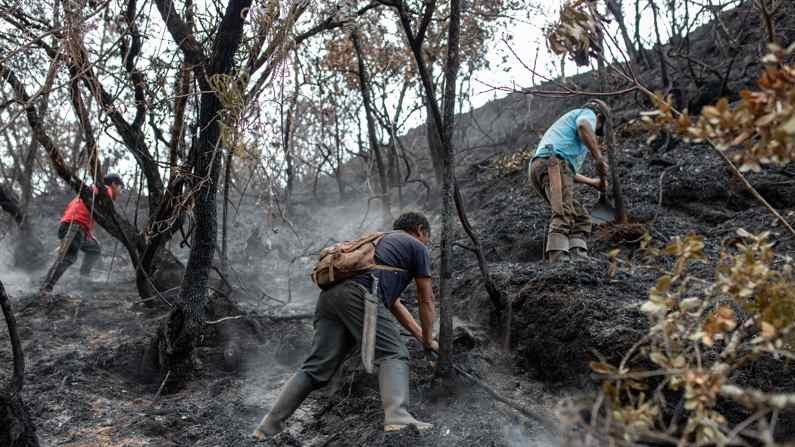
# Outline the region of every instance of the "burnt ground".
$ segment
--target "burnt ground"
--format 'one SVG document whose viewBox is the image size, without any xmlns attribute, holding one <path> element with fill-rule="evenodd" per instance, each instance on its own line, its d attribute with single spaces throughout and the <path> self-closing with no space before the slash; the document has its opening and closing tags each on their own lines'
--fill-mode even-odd
<svg viewBox="0 0 795 447">
<path fill-rule="evenodd" d="M 264 320 L 243 337 L 238 334 L 235 340 L 243 353 L 241 363 L 231 370 L 223 355 L 233 319 L 211 326 L 204 344 L 197 349 L 198 368 L 188 385 L 174 394 L 158 395 L 159 383 L 143 383 L 137 369 L 146 341 L 167 312 L 165 306 L 145 307 L 138 300 L 133 281 L 120 279 L 108 283 L 101 277 L 90 283 L 80 283 L 71 270 L 49 299 L 33 294 L 22 294 L 12 297 L 26 356 L 26 382 L 23 393 L 43 445 L 82 446 L 233 446 L 256 445 L 247 438 L 281 387 L 306 354 L 311 340 L 311 319 L 281 321 Z M 539 426 L 527 423 L 502 404 L 496 404 L 485 392 L 460 380 L 443 388 L 433 381 L 433 370 L 416 343 L 411 342 L 414 415 L 439 424 L 432 434 L 409 432 L 386 436 L 379 430 L 382 416 L 376 376 L 363 373 L 355 353 L 328 387 L 313 394 L 293 418 L 288 431 L 275 440 L 274 445 L 338 446 L 357 445 L 555 445 L 554 435 Z M 456 362 L 493 383 L 504 393 L 541 412 L 556 406 L 558 400 L 540 383 L 514 376 L 510 362 L 504 362 L 488 343 L 485 329 L 459 323 Z M 281 316 L 304 313 L 310 308 L 301 302 L 286 306 L 258 303 L 241 298 L 243 307 Z M 8 364 L 7 336 L 0 336 L 0 362 Z M 13 277 L 12 290 L 30 288 L 25 282 Z M 124 277 L 124 271 L 113 274 Z"/>
<path fill-rule="evenodd" d="M 637 259 L 638 234 L 647 230 L 659 245 L 676 236 L 695 232 L 705 236 L 706 251 L 713 259 L 740 227 L 753 231 L 772 230 L 778 253 L 792 256 L 795 243 L 729 174 L 722 161 L 705 146 L 673 141 L 646 144 L 649 135 L 622 120 L 617 124 L 619 168 L 627 204 L 636 227 L 618 231 L 613 227 L 596 228 L 592 244 L 593 262 L 550 267 L 540 262 L 548 210 L 529 190 L 524 170 L 502 173 L 493 162 L 535 142 L 538 131 L 581 99 L 557 101 L 511 95 L 461 118 L 458 176 L 472 221 L 481 234 L 492 274 L 513 305 L 509 349 L 503 349 L 502 321 L 493 314 L 471 254 L 457 247 L 453 290 L 456 331 L 456 363 L 517 403 L 553 419 L 563 407 L 596 389 L 586 364 L 600 356 L 614 361 L 645 332 L 648 323 L 638 310 L 659 273 L 672 260 L 663 258 L 651 263 Z M 46 264 L 29 277 L 4 265 L 0 273 L 17 311 L 27 362 L 24 395 L 44 445 L 79 446 L 254 446 L 248 436 L 310 346 L 311 319 L 272 320 L 262 318 L 242 332 L 236 320 L 213 325 L 197 352 L 198 370 L 184 389 L 156 398 L 159 384 L 141 382 L 137 367 L 143 349 L 167 309 L 139 305 L 131 272 L 121 253 L 114 257 L 111 239 L 103 235 L 103 271 L 89 284 L 78 282 L 73 267 L 48 301 L 31 294 Z M 434 432 L 423 434 L 410 432 L 386 436 L 380 431 L 381 413 L 376 377 L 364 374 L 354 353 L 328 387 L 312 394 L 291 420 L 287 432 L 270 444 L 279 446 L 436 445 L 550 446 L 562 443 L 554 430 L 524 417 L 462 378 L 445 385 L 433 379 L 432 366 L 412 343 L 412 410 L 418 418 L 437 424 Z M 305 277 L 313 254 L 330 239 L 349 237 L 364 228 L 379 227 L 373 216 L 361 226 L 365 200 L 340 201 L 327 195 L 320 206 L 309 193 L 298 197 L 293 212 L 298 236 L 286 225 L 264 225 L 264 212 L 254 197 L 247 198 L 233 222 L 232 237 L 234 300 L 243 311 L 263 315 L 298 315 L 310 312 L 317 294 Z M 748 175 L 753 185 L 791 221 L 795 221 L 795 165 Z M 791 372 L 764 359 L 742 372 L 746 380 L 763 389 L 795 390 Z M 728 84 L 733 91 L 751 85 L 761 49 L 753 37 L 743 36 L 743 56 Z M 36 231 L 47 247 L 54 247 L 55 220 L 67 196 L 37 201 Z M 694 40 L 694 52 L 707 63 L 723 57 L 713 44 L 713 29 L 706 26 Z M 244 259 L 245 241 L 255 226 L 272 242 L 273 252 Z M 416 152 L 410 155 L 417 166 L 427 165 L 421 127 L 406 135 Z M 424 206 L 438 224 L 436 197 L 426 201 L 420 190 L 406 190 L 415 207 Z M 756 15 L 733 12 L 726 17 L 725 26 L 753 28 Z M 615 105 L 622 117 L 634 117 L 645 105 L 630 97 Z M 224 352 L 233 337 L 242 352 L 240 365 L 228 365 Z M 0 333 L 0 364 L 5 378 L 10 357 L 6 333 Z M 619 247 L 625 268 L 612 275 L 607 251 Z M 784 14 L 779 31 L 795 39 L 795 14 Z M 580 186 L 585 204 L 596 202 L 595 192 Z M 8 254 L 13 232 L 3 239 L 2 252 Z M 695 268 L 707 279 L 711 273 L 709 264 Z M 170 248 L 183 258 L 186 252 L 175 244 Z M 641 73 L 644 79 L 654 83 L 653 73 Z M 699 93 L 698 86 L 686 85 L 688 92 Z M 458 241 L 469 244 L 462 232 Z"/>
</svg>

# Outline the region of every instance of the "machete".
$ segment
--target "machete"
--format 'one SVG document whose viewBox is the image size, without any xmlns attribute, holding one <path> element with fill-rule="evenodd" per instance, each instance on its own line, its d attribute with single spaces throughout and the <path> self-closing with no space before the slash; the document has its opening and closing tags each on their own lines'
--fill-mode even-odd
<svg viewBox="0 0 795 447">
<path fill-rule="evenodd" d="M 364 306 L 363 332 L 362 334 L 361 351 L 362 361 L 366 372 L 372 374 L 374 370 L 374 361 L 376 338 L 377 315 L 379 302 L 378 295 L 378 289 L 379 283 L 377 275 L 371 275 L 372 281 L 371 290 L 365 293 Z"/>
</svg>

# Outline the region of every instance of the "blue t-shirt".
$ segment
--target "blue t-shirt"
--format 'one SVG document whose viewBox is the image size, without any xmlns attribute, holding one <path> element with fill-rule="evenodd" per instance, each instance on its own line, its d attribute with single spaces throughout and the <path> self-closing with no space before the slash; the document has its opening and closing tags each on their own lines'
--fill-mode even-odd
<svg viewBox="0 0 795 447">
<path fill-rule="evenodd" d="M 597 116 L 592 110 L 585 108 L 579 108 L 568 112 L 562 116 L 546 131 L 537 147 L 536 152 L 533 158 L 547 158 L 554 154 L 567 161 L 572 170 L 575 174 L 579 173 L 583 162 L 588 153 L 588 148 L 580 139 L 576 128 L 582 121 L 590 124 L 593 130 L 597 127 Z"/>
<path fill-rule="evenodd" d="M 375 269 L 350 279 L 362 285 L 369 290 L 371 286 L 371 273 L 379 277 L 379 295 L 386 306 L 390 307 L 414 278 L 419 277 L 432 277 L 431 267 L 432 263 L 428 248 L 417 239 L 409 234 L 401 231 L 385 234 L 376 247 L 375 260 L 377 264 L 400 268 L 406 270 L 406 272 L 379 270 Z"/>
</svg>

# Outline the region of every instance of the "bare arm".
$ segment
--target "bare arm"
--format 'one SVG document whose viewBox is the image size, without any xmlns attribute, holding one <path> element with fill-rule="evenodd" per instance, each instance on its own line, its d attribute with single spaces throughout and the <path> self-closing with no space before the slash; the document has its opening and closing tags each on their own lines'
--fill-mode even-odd
<svg viewBox="0 0 795 447">
<path fill-rule="evenodd" d="M 432 287 L 432 282 L 431 278 L 425 277 L 417 277 L 416 282 L 421 326 L 416 321 L 399 299 L 395 300 L 390 310 L 401 325 L 423 344 L 426 349 L 438 350 L 438 345 L 434 339 L 433 332 L 433 324 L 435 317 L 434 297 Z"/>
<path fill-rule="evenodd" d="M 417 323 L 409 311 L 402 303 L 398 297 L 394 302 L 390 310 L 401 325 L 414 337 L 421 342 L 423 341 L 421 328 Z"/>
<path fill-rule="evenodd" d="M 593 128 L 589 122 L 585 121 L 580 121 L 577 126 L 577 130 L 580 140 L 585 144 L 596 163 L 597 171 L 601 177 L 607 176 L 607 163 L 602 154 L 598 140 Z"/>
<path fill-rule="evenodd" d="M 580 174 L 576 174 L 574 178 L 574 183 L 580 183 L 588 185 L 597 189 L 604 189 L 604 185 L 603 178 L 596 178 L 588 177 Z"/>
</svg>

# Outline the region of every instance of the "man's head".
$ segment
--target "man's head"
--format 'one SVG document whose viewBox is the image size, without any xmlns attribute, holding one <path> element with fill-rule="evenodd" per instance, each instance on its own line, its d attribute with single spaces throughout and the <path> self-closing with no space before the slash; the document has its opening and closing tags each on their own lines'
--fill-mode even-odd
<svg viewBox="0 0 795 447">
<path fill-rule="evenodd" d="M 431 228 L 428 219 L 422 214 L 415 212 L 406 212 L 397 218 L 393 224 L 393 229 L 407 232 L 421 241 L 422 243 L 427 245 L 430 241 L 431 235 Z"/>
<path fill-rule="evenodd" d="M 605 122 L 609 119 L 611 111 L 610 107 L 603 101 L 599 99 L 591 99 L 582 107 L 592 110 L 597 116 L 597 129 L 595 129 L 597 136 L 603 136 L 604 134 Z"/>
<path fill-rule="evenodd" d="M 112 199 L 115 200 L 120 196 L 124 185 L 119 175 L 114 174 L 110 174 L 104 177 L 103 182 L 106 186 L 110 188 L 112 192 Z"/>
</svg>

